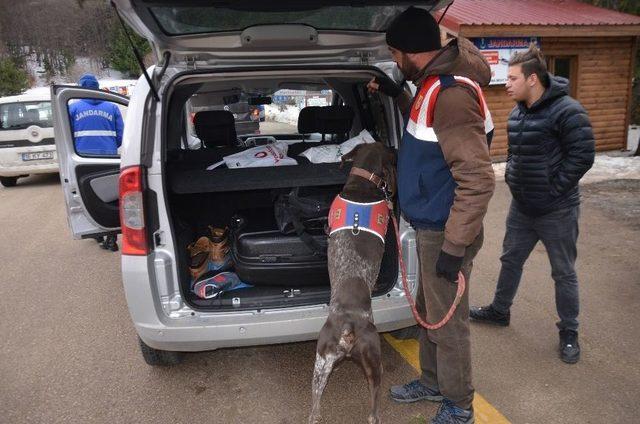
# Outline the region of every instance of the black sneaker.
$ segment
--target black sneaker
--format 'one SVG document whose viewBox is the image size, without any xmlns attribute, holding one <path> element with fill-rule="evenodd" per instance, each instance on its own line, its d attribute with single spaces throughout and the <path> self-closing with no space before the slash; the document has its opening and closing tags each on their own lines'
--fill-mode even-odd
<svg viewBox="0 0 640 424">
<path fill-rule="evenodd" d="M 566 363 L 573 364 L 578 362 L 580 357 L 580 347 L 578 341 L 578 332 L 571 330 L 560 330 L 559 335 L 560 339 L 559 348 L 561 360 Z"/>
<path fill-rule="evenodd" d="M 392 386 L 390 389 L 390 394 L 392 399 L 397 402 L 404 403 L 410 403 L 422 400 L 426 400 L 434 402 L 440 402 L 443 398 L 442 394 L 437 390 L 432 389 L 424 385 L 419 380 L 415 380 L 403 385 Z"/>
<path fill-rule="evenodd" d="M 479 307 L 471 307 L 469 317 L 475 321 L 488 323 L 500 326 L 508 326 L 510 322 L 510 313 L 509 311 L 505 314 L 499 312 L 492 307 L 492 305 L 487 306 Z"/>
<path fill-rule="evenodd" d="M 430 422 L 430 424 L 473 424 L 475 421 L 473 410 L 467 410 L 457 407 L 453 402 L 448 399 L 443 399 L 442 403 L 434 418 Z"/>
<path fill-rule="evenodd" d="M 110 235 L 106 236 L 103 243 L 101 243 L 101 247 L 106 250 L 110 250 L 110 251 L 114 252 L 118 251 L 118 246 L 116 240 L 116 236 L 114 235 Z"/>
</svg>

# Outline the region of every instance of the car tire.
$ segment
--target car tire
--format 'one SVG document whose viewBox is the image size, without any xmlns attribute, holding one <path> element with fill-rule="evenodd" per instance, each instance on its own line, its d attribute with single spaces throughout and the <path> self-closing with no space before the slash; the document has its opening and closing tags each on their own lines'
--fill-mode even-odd
<svg viewBox="0 0 640 424">
<path fill-rule="evenodd" d="M 182 362 L 183 356 L 182 352 L 165 351 L 152 348 L 146 344 L 139 337 L 139 343 L 141 352 L 144 359 L 147 364 L 153 366 L 171 366 L 180 364 Z"/>
<path fill-rule="evenodd" d="M 17 185 L 17 183 L 18 177 L 0 177 L 0 183 L 5 187 L 13 187 Z"/>
<path fill-rule="evenodd" d="M 401 340 L 414 339 L 418 339 L 419 335 L 419 328 L 416 324 L 414 326 L 403 328 L 389 333 L 395 338 Z"/>
</svg>

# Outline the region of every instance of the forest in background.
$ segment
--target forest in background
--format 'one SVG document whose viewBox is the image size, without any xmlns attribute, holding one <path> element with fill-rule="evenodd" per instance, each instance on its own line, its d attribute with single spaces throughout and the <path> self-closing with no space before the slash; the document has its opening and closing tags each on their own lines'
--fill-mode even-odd
<svg viewBox="0 0 640 424">
<path fill-rule="evenodd" d="M 140 70 L 127 39 L 112 7 L 105 0 L 30 0 L 18 2 L 7 0 L 0 0 L 0 96 L 18 93 L 34 84 L 33 76 L 28 71 L 30 64 L 37 67 L 45 80 L 66 79 L 75 80 L 82 71 L 75 66 L 79 57 L 89 61 L 99 68 L 110 68 L 121 72 L 124 77 L 138 78 Z M 141 54 L 146 55 L 151 51 L 147 41 L 129 31 Z"/>
<path fill-rule="evenodd" d="M 82 72 L 77 65 L 78 58 L 91 61 L 97 68 L 109 68 L 121 72 L 124 77 L 138 78 L 140 71 L 128 41 L 112 7 L 104 0 L 27 0 L 18 2 L 10 0 L 0 0 L 0 96 L 4 96 L 19 93 L 34 85 L 34 77 L 28 72 L 29 64 L 37 66 L 44 79 L 48 81 L 59 79 L 76 80 Z M 594 5 L 622 12 L 640 15 L 640 0 L 580 0 Z M 633 89 L 632 122 L 640 124 L 640 54 L 637 54 Z M 148 58 L 150 47 L 146 40 L 129 31 L 139 51 Z"/>
</svg>

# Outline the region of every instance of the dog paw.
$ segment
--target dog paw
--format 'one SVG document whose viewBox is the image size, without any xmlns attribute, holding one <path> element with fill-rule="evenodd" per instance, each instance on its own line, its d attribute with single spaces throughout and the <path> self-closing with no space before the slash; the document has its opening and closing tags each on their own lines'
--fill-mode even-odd
<svg viewBox="0 0 640 424">
<path fill-rule="evenodd" d="M 309 417 L 308 424 L 319 424 L 320 422 L 321 417 L 318 415 L 312 415 Z"/>
<path fill-rule="evenodd" d="M 380 418 L 379 417 L 370 415 L 367 422 L 369 424 L 382 424 L 382 422 Z"/>
</svg>

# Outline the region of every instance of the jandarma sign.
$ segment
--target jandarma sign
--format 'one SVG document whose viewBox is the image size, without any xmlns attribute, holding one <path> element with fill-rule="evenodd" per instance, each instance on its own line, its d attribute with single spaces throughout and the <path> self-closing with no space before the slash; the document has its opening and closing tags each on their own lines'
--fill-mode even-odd
<svg viewBox="0 0 640 424">
<path fill-rule="evenodd" d="M 513 53 L 526 50 L 532 43 L 539 46 L 538 37 L 504 37 L 502 38 L 477 38 L 472 40 L 476 46 L 482 53 L 489 64 L 492 72 L 491 85 L 504 84 L 507 78 L 508 64 L 510 58 Z"/>
</svg>

